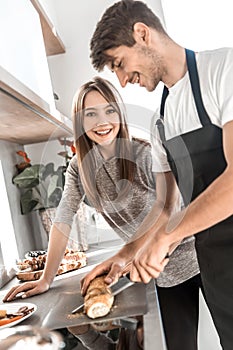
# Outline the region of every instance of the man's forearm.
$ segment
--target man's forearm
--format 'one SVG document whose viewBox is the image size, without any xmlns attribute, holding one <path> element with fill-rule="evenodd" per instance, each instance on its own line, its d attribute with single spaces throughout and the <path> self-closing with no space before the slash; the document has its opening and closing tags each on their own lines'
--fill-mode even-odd
<svg viewBox="0 0 233 350">
<path fill-rule="evenodd" d="M 149 235 L 149 237 L 153 234 L 155 234 L 158 229 L 163 225 L 168 222 L 169 217 L 170 217 L 172 212 L 174 212 L 178 210 L 178 205 L 173 205 L 175 206 L 166 208 L 163 203 L 158 203 L 160 202 L 156 201 L 151 210 L 145 218 L 139 227 L 136 233 L 131 239 L 129 242 L 135 241 L 136 240 L 140 237 L 144 235 L 148 237 Z"/>
<path fill-rule="evenodd" d="M 233 174 L 227 172 L 224 173 L 218 178 L 202 193 L 185 209 L 181 212 L 173 215 L 166 228 L 166 234 L 171 235 L 172 241 L 184 239 L 186 237 L 191 236 L 208 228 L 222 221 L 233 214 L 233 186 L 232 182 Z"/>
</svg>

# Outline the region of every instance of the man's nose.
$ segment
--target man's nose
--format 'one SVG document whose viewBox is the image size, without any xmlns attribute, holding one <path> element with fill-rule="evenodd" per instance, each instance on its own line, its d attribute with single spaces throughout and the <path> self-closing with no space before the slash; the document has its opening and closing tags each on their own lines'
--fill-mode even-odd
<svg viewBox="0 0 233 350">
<path fill-rule="evenodd" d="M 121 69 L 122 70 L 117 70 L 116 73 L 118 79 L 122 87 L 124 88 L 127 84 L 129 80 L 128 75 L 126 72 Z"/>
</svg>

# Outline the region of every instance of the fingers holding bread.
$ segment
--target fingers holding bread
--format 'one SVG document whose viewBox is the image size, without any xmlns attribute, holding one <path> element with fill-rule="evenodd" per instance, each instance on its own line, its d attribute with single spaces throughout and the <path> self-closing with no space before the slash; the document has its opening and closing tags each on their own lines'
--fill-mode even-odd
<svg viewBox="0 0 233 350">
<path fill-rule="evenodd" d="M 118 280 L 122 275 L 122 273 L 123 269 L 121 264 L 117 262 L 117 264 L 112 258 L 108 260 L 107 260 L 102 263 L 98 265 L 87 274 L 81 281 L 81 291 L 82 295 L 85 295 L 87 291 L 88 287 L 92 280 L 100 276 L 105 275 L 104 280 L 106 284 L 110 286 L 111 285 L 117 282 Z"/>
</svg>

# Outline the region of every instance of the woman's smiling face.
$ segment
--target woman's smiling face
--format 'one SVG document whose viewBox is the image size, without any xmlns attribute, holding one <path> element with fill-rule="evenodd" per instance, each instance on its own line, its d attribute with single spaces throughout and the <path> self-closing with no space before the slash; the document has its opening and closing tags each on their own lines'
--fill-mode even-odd
<svg viewBox="0 0 233 350">
<path fill-rule="evenodd" d="M 83 125 L 86 135 L 93 141 L 101 146 L 110 145 L 116 138 L 120 128 L 120 123 L 119 116 L 115 108 L 105 100 L 105 99 L 98 91 L 92 90 L 86 94 L 84 101 L 84 116 Z"/>
</svg>

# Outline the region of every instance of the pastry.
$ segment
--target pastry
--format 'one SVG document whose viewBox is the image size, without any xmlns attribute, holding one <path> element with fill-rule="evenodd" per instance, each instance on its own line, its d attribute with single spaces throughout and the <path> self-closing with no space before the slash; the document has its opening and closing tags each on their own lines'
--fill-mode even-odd
<svg viewBox="0 0 233 350">
<path fill-rule="evenodd" d="M 21 260 L 23 261 L 18 261 L 17 265 L 19 272 L 15 274 L 19 280 L 23 281 L 38 280 L 41 276 L 46 263 L 47 255 L 45 251 L 45 254 L 36 256 L 29 257 L 26 259 Z M 58 275 L 86 266 L 87 260 L 85 252 L 74 251 L 70 249 L 66 249 L 62 260 L 60 264 L 58 269 L 57 274 Z"/>
</svg>

